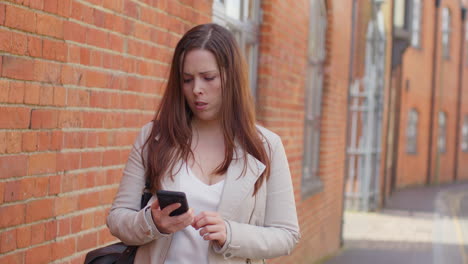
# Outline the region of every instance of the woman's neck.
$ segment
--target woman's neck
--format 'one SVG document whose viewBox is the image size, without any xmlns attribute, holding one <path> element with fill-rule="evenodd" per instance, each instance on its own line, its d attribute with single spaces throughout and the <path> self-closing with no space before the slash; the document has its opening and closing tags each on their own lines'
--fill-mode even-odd
<svg viewBox="0 0 468 264">
<path fill-rule="evenodd" d="M 210 134 L 214 133 L 218 133 L 222 132 L 221 122 L 218 120 L 206 121 L 198 120 L 194 119 L 192 122 L 192 126 L 194 130 L 198 131 L 198 133 L 206 133 Z"/>
</svg>

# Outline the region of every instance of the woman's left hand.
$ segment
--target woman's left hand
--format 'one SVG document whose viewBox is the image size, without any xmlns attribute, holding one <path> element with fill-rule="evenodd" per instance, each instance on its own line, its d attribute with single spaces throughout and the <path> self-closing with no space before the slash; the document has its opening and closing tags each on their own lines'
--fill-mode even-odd
<svg viewBox="0 0 468 264">
<path fill-rule="evenodd" d="M 200 232 L 199 232 L 202 237 L 203 235 L 204 240 L 209 240 L 216 241 L 221 248 L 226 241 L 226 228 L 225 223 L 223 219 L 219 214 L 220 213 L 214 212 L 204 211 L 197 215 L 194 220 L 192 225 L 195 229 L 199 230 L 201 228 Z"/>
</svg>

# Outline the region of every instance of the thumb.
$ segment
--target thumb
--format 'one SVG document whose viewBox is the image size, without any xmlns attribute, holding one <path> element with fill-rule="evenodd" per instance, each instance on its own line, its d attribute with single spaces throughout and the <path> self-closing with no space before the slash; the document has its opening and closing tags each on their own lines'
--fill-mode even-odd
<svg viewBox="0 0 468 264">
<path fill-rule="evenodd" d="M 152 209 L 156 210 L 159 209 L 160 205 L 159 207 L 159 202 L 156 198 L 151 205 L 151 209 L 154 210 Z"/>
</svg>

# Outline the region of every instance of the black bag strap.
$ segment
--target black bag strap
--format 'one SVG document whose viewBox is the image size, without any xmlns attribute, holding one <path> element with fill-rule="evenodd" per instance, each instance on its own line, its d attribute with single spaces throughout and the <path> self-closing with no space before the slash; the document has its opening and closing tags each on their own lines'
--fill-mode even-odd
<svg viewBox="0 0 468 264">
<path fill-rule="evenodd" d="M 146 180 L 145 185 L 145 189 L 144 189 L 142 194 L 141 199 L 140 209 L 143 209 L 147 204 L 151 198 L 153 194 L 152 194 L 150 190 L 151 190 L 151 184 L 149 180 Z"/>
</svg>

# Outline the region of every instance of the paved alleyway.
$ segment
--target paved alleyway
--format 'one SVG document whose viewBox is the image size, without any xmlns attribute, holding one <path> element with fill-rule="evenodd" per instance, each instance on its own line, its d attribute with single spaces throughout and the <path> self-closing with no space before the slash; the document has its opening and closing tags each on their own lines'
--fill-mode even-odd
<svg viewBox="0 0 468 264">
<path fill-rule="evenodd" d="M 373 263 L 384 264 L 388 263 L 417 264 L 468 264 L 468 182 L 443 186 L 409 189 L 396 192 L 389 200 L 386 208 L 377 213 L 345 212 L 345 219 L 344 236 L 345 242 L 344 249 L 336 256 L 326 261 L 325 264 L 367 264 Z"/>
</svg>

